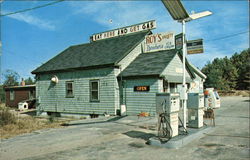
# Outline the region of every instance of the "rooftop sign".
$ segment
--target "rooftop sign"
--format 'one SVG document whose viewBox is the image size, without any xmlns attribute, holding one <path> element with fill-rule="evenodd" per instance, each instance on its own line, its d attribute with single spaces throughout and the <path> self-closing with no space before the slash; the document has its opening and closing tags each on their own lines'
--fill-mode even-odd
<svg viewBox="0 0 250 160">
<path fill-rule="evenodd" d="M 104 32 L 100 33 L 94 34 L 90 37 L 91 41 L 95 41 L 105 39 L 119 36 L 142 31 L 151 29 L 155 29 L 156 27 L 156 21 L 154 20 L 150 20 L 152 21 L 149 21 L 133 25 L 120 28 Z"/>
<path fill-rule="evenodd" d="M 165 33 L 161 33 L 149 35 L 146 36 L 145 39 L 144 51 L 147 52 L 153 52 L 162 50 L 166 50 L 175 49 L 175 36 L 174 32 L 163 32 Z"/>
</svg>

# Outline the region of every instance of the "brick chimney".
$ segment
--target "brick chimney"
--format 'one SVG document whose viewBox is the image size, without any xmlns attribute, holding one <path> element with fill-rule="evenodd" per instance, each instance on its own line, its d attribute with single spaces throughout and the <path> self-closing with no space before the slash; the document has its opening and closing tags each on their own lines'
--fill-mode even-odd
<svg viewBox="0 0 250 160">
<path fill-rule="evenodd" d="M 25 86 L 25 82 L 23 78 L 22 77 L 21 86 Z"/>
</svg>

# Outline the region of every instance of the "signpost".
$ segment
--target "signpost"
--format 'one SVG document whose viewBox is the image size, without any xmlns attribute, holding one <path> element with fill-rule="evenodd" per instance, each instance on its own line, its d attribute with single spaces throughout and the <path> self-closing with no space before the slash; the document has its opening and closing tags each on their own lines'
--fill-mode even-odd
<svg viewBox="0 0 250 160">
<path fill-rule="evenodd" d="M 156 27 L 156 21 L 154 20 L 150 20 L 152 21 L 149 21 L 133 25 L 116 29 L 108 31 L 95 34 L 90 37 L 91 42 L 92 41 L 96 41 L 105 39 L 119 36 L 142 31 L 146 30 L 155 29 Z"/>
<path fill-rule="evenodd" d="M 187 41 L 187 54 L 193 54 L 202 53 L 204 52 L 203 47 L 203 40 L 201 39 L 197 39 L 199 40 L 195 40 Z"/>
<path fill-rule="evenodd" d="M 185 70 L 185 66 L 186 64 L 185 59 L 187 52 L 186 38 L 185 34 L 186 30 L 185 26 L 186 22 L 208 16 L 212 14 L 213 13 L 209 11 L 199 12 L 201 13 L 196 13 L 189 15 L 188 13 L 182 4 L 180 0 L 161 0 L 164 5 L 174 20 L 175 20 L 182 23 L 182 28 L 183 38 L 182 36 L 183 45 L 182 49 L 183 53 L 183 76 L 182 91 L 180 94 L 180 98 L 182 101 L 184 115 L 183 113 L 183 123 L 185 130 L 186 128 L 186 119 L 187 115 L 186 108 L 187 94 L 187 90 Z"/>
<path fill-rule="evenodd" d="M 147 35 L 145 38 L 144 52 L 153 52 L 163 50 L 167 50 L 174 49 L 175 47 L 175 37 L 173 32 L 165 32 L 163 33 L 154 34 L 150 35 Z"/>
</svg>

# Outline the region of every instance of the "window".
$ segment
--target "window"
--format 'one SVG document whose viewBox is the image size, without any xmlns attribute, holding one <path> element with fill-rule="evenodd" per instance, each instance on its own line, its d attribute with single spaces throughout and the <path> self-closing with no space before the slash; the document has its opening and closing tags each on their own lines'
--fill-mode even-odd
<svg viewBox="0 0 250 160">
<path fill-rule="evenodd" d="M 214 91 L 214 94 L 217 100 L 221 98 L 219 96 L 217 92 L 217 91 Z"/>
<path fill-rule="evenodd" d="M 97 102 L 99 101 L 99 80 L 91 80 L 90 83 L 90 101 Z"/>
<path fill-rule="evenodd" d="M 174 83 L 170 83 L 170 93 L 175 93 L 176 91 L 176 84 Z"/>
<path fill-rule="evenodd" d="M 66 82 L 66 97 L 74 97 L 73 86 L 73 81 L 69 81 L 71 82 Z"/>
<path fill-rule="evenodd" d="M 163 80 L 163 92 L 167 92 L 168 90 L 168 81 L 164 79 Z"/>
<path fill-rule="evenodd" d="M 10 99 L 12 102 L 15 98 L 15 93 L 12 89 L 10 92 Z"/>
<path fill-rule="evenodd" d="M 29 99 L 31 99 L 35 98 L 35 91 L 34 90 L 30 90 L 29 93 Z"/>
</svg>

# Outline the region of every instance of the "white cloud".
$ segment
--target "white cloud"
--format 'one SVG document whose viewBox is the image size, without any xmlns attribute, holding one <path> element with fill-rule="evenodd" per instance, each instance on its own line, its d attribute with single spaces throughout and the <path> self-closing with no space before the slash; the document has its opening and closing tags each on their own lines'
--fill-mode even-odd
<svg viewBox="0 0 250 160">
<path fill-rule="evenodd" d="M 207 41 L 228 35 L 233 34 L 238 30 L 243 32 L 247 22 L 248 15 L 244 15 L 245 11 L 237 6 L 235 8 L 234 4 L 223 2 L 224 6 L 209 6 L 216 3 L 211 2 L 210 5 L 203 8 L 210 8 L 214 15 L 187 23 L 186 27 L 187 37 L 188 40 L 203 38 L 205 43 L 204 45 L 205 53 L 197 55 L 188 55 L 188 58 L 192 63 L 201 68 L 209 61 L 211 61 L 215 58 L 221 58 L 226 56 L 230 57 L 235 52 L 239 52 L 248 47 L 249 40 L 245 38 L 250 36 L 243 35 L 240 37 L 232 37 L 232 42 L 228 43 L 229 39 L 205 42 Z M 86 17 L 90 17 L 95 22 L 109 29 L 112 29 L 154 19 L 157 21 L 157 29 L 153 30 L 156 32 L 175 31 L 176 34 L 182 32 L 181 24 L 174 21 L 160 1 L 116 1 L 100 2 L 102 1 L 89 2 L 83 1 L 85 2 L 71 2 L 71 6 L 75 14 L 82 15 Z M 109 23 L 110 19 L 112 19 L 113 23 Z M 235 38 L 238 38 L 237 42 L 235 42 Z M 223 9 L 223 12 L 217 12 Z"/>
<path fill-rule="evenodd" d="M 86 15 L 90 16 L 93 20 L 94 21 L 110 29 L 115 29 L 113 28 L 121 27 L 133 24 L 154 19 L 157 19 L 157 15 L 159 18 L 159 16 L 157 8 L 152 5 L 147 5 L 150 3 L 152 4 L 152 2 L 134 1 L 136 2 L 130 1 L 110 1 L 106 2 L 100 1 L 89 2 L 83 1 L 85 2 L 71 2 L 70 5 L 73 9 L 74 14 L 79 14 Z M 108 23 L 110 19 L 112 19 L 112 23 Z"/>
<path fill-rule="evenodd" d="M 82 2 L 69 2 L 69 3 L 73 10 L 74 14 L 82 15 L 86 15 L 91 16 L 92 20 L 108 28 L 108 29 L 112 29 L 134 24 L 150 20 L 155 19 L 157 23 L 157 29 L 154 31 L 157 32 L 174 31 L 177 33 L 181 33 L 181 24 L 173 20 L 165 8 L 161 3 L 161 1 L 110 1 L 106 2 L 100 1 L 88 2 L 84 1 Z M 193 27 L 187 27 L 187 32 L 192 34 L 191 38 L 196 37 L 200 38 L 203 34 L 202 26 L 197 23 L 189 25 Z M 112 19 L 112 23 L 108 23 L 110 19 Z"/>
<path fill-rule="evenodd" d="M 9 18 L 15 19 L 19 21 L 24 22 L 31 25 L 35 26 L 41 29 L 50 30 L 55 30 L 55 25 L 53 25 L 51 21 L 42 19 L 32 15 L 25 13 L 17 13 L 19 14 L 8 15 Z M 8 12 L 3 12 L 6 13 L 10 13 Z"/>
<path fill-rule="evenodd" d="M 206 64 L 210 61 L 211 62 L 216 58 L 222 58 L 228 55 L 227 54 L 227 53 L 216 46 L 212 45 L 207 45 L 206 49 L 205 47 L 204 49 L 205 49 L 204 53 L 199 54 L 187 55 L 188 60 L 193 64 L 194 64 L 200 69 Z"/>
</svg>

